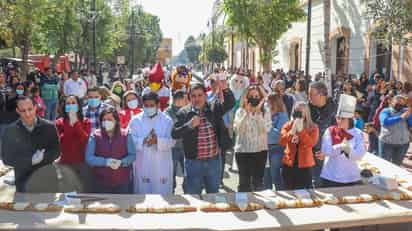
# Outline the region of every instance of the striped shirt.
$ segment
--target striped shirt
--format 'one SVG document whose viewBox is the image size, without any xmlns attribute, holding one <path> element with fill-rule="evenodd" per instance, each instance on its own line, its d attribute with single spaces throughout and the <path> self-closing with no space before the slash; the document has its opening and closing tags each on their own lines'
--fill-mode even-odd
<svg viewBox="0 0 412 231">
<path fill-rule="evenodd" d="M 201 160 L 204 159 L 208 159 L 214 157 L 218 154 L 217 149 L 218 149 L 216 139 L 216 134 L 214 129 L 212 125 L 207 119 L 204 112 L 200 112 L 199 114 L 200 120 L 200 124 L 198 128 L 198 142 L 197 146 L 198 152 L 197 159 Z"/>
</svg>

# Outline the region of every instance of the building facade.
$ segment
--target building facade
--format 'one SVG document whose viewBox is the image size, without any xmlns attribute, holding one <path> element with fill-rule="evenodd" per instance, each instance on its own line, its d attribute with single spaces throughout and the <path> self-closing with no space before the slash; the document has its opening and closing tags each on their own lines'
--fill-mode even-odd
<svg viewBox="0 0 412 231">
<path fill-rule="evenodd" d="M 310 50 L 310 56 L 309 71 L 312 76 L 318 73 L 329 73 L 333 76 L 340 74 L 355 74 L 359 76 L 362 73 L 371 74 L 378 71 L 392 78 L 403 81 L 412 81 L 411 70 L 411 56 L 412 47 L 401 47 L 395 44 L 388 48 L 384 45 L 384 41 L 376 39 L 370 33 L 373 28 L 373 23 L 365 17 L 367 4 L 361 0 L 312 0 L 312 7 L 311 37 Z M 293 23 L 288 31 L 282 36 L 277 45 L 278 55 L 275 59 L 279 61 L 272 68 L 282 68 L 285 70 L 301 70 L 305 69 L 307 48 L 306 43 L 307 21 Z M 327 28 L 325 21 L 328 17 L 327 13 L 330 13 L 329 30 Z M 302 0 L 303 7 L 307 9 L 307 0 Z M 325 46 L 326 35 L 329 40 L 329 46 Z M 330 8 L 325 7 L 325 2 L 330 2 Z M 328 32 L 325 34 L 325 27 Z"/>
</svg>

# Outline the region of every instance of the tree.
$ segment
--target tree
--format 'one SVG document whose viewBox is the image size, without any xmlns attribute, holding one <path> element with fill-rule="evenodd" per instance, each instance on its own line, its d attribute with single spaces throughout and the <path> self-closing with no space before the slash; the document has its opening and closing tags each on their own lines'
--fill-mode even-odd
<svg viewBox="0 0 412 231">
<path fill-rule="evenodd" d="M 0 27 L 3 34 L 7 34 L 11 35 L 13 47 L 19 47 L 21 50 L 22 59 L 23 61 L 21 69 L 21 75 L 24 79 L 26 77 L 28 70 L 28 57 L 31 47 L 32 43 L 32 39 L 34 28 L 34 26 L 38 23 L 39 17 L 36 16 L 43 14 L 43 12 L 47 11 L 47 0 L 16 0 L 12 1 L 0 1 L 0 24 L 5 25 Z"/>
<path fill-rule="evenodd" d="M 202 48 L 198 45 L 196 40 L 193 36 L 189 36 L 185 43 L 184 48 L 185 50 L 190 63 L 197 64 L 199 61 L 199 56 Z"/>
<path fill-rule="evenodd" d="M 224 49 L 220 47 L 215 47 L 210 49 L 209 49 L 207 53 L 207 57 L 208 61 L 213 63 L 217 63 L 219 64 L 224 62 L 227 58 L 228 57 L 226 52 L 225 49 Z"/>
<path fill-rule="evenodd" d="M 301 6 L 299 0 L 278 0 L 274 1 L 268 0 L 224 0 L 223 2 L 228 24 L 236 27 L 240 34 L 250 39 L 258 45 L 260 52 L 260 60 L 265 71 L 271 70 L 271 66 L 274 50 L 278 40 L 284 32 L 288 30 L 290 23 L 298 21 L 304 18 L 305 14 Z"/>
<path fill-rule="evenodd" d="M 39 20 L 37 24 L 34 24 L 34 31 L 37 31 L 33 35 L 32 45 L 34 50 L 40 53 L 49 54 L 54 54 L 54 57 L 52 67 L 56 64 L 59 57 L 68 52 L 73 51 L 75 44 L 76 35 L 80 32 L 80 27 L 76 17 L 76 5 L 78 4 L 78 0 L 68 0 L 64 1 L 56 0 L 47 0 L 47 13 L 44 13 L 37 16 Z"/>
<path fill-rule="evenodd" d="M 387 45 L 392 44 L 392 42 L 399 42 L 409 40 L 404 36 L 408 33 L 412 32 L 412 16 L 410 12 L 412 11 L 412 0 L 365 0 L 367 5 L 367 15 L 374 23 L 374 29 L 371 34 L 376 38 L 385 41 Z"/>
</svg>

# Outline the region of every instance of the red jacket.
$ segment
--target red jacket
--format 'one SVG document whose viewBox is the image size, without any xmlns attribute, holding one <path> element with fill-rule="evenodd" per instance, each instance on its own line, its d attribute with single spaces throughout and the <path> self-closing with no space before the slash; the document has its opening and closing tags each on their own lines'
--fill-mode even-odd
<svg viewBox="0 0 412 231">
<path fill-rule="evenodd" d="M 85 153 L 88 140 L 91 129 L 91 125 L 90 120 L 86 118 L 82 121 L 78 121 L 71 127 L 68 119 L 59 118 L 61 119 L 56 120 L 56 126 L 58 133 L 60 144 L 61 155 L 60 158 L 59 163 L 66 164 L 75 164 L 84 163 L 85 157 Z"/>
<path fill-rule="evenodd" d="M 122 128 L 124 129 L 127 128 L 130 121 L 132 117 L 132 111 L 134 116 L 135 115 L 136 115 L 143 111 L 142 110 L 141 108 L 131 109 L 127 108 L 122 110 L 121 110 L 119 114 L 121 127 Z"/>
<path fill-rule="evenodd" d="M 317 126 L 309 129 L 305 128 L 298 134 L 299 140 L 299 144 L 294 144 L 291 142 L 293 136 L 288 132 L 292 129 L 293 121 L 289 121 L 291 122 L 286 123 L 281 130 L 280 144 L 285 147 L 283 162 L 286 166 L 293 167 L 295 160 L 297 151 L 299 152 L 298 157 L 298 168 L 304 168 L 313 167 L 315 164 L 314 155 L 312 149 L 317 143 L 319 136 L 319 130 Z"/>
</svg>

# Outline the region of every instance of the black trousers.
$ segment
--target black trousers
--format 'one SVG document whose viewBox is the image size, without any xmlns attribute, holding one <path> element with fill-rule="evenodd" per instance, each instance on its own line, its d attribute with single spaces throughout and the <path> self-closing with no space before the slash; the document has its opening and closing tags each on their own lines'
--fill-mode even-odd
<svg viewBox="0 0 412 231">
<path fill-rule="evenodd" d="M 263 189 L 263 179 L 266 161 L 267 159 L 267 151 L 261 151 L 263 152 L 251 153 L 236 153 L 236 161 L 238 166 L 239 174 L 239 179 L 238 192 L 244 192 L 259 191 Z"/>
<path fill-rule="evenodd" d="M 349 183 L 341 183 L 333 181 L 328 180 L 323 178 L 321 178 L 322 183 L 322 187 L 328 188 L 329 187 L 340 187 L 351 186 L 358 185 L 362 184 L 362 181 L 353 182 Z"/>
<path fill-rule="evenodd" d="M 291 167 L 283 165 L 282 168 L 282 172 L 284 183 L 285 188 L 286 190 L 307 189 L 313 188 L 312 183 L 312 168 L 305 168 Z"/>
</svg>

